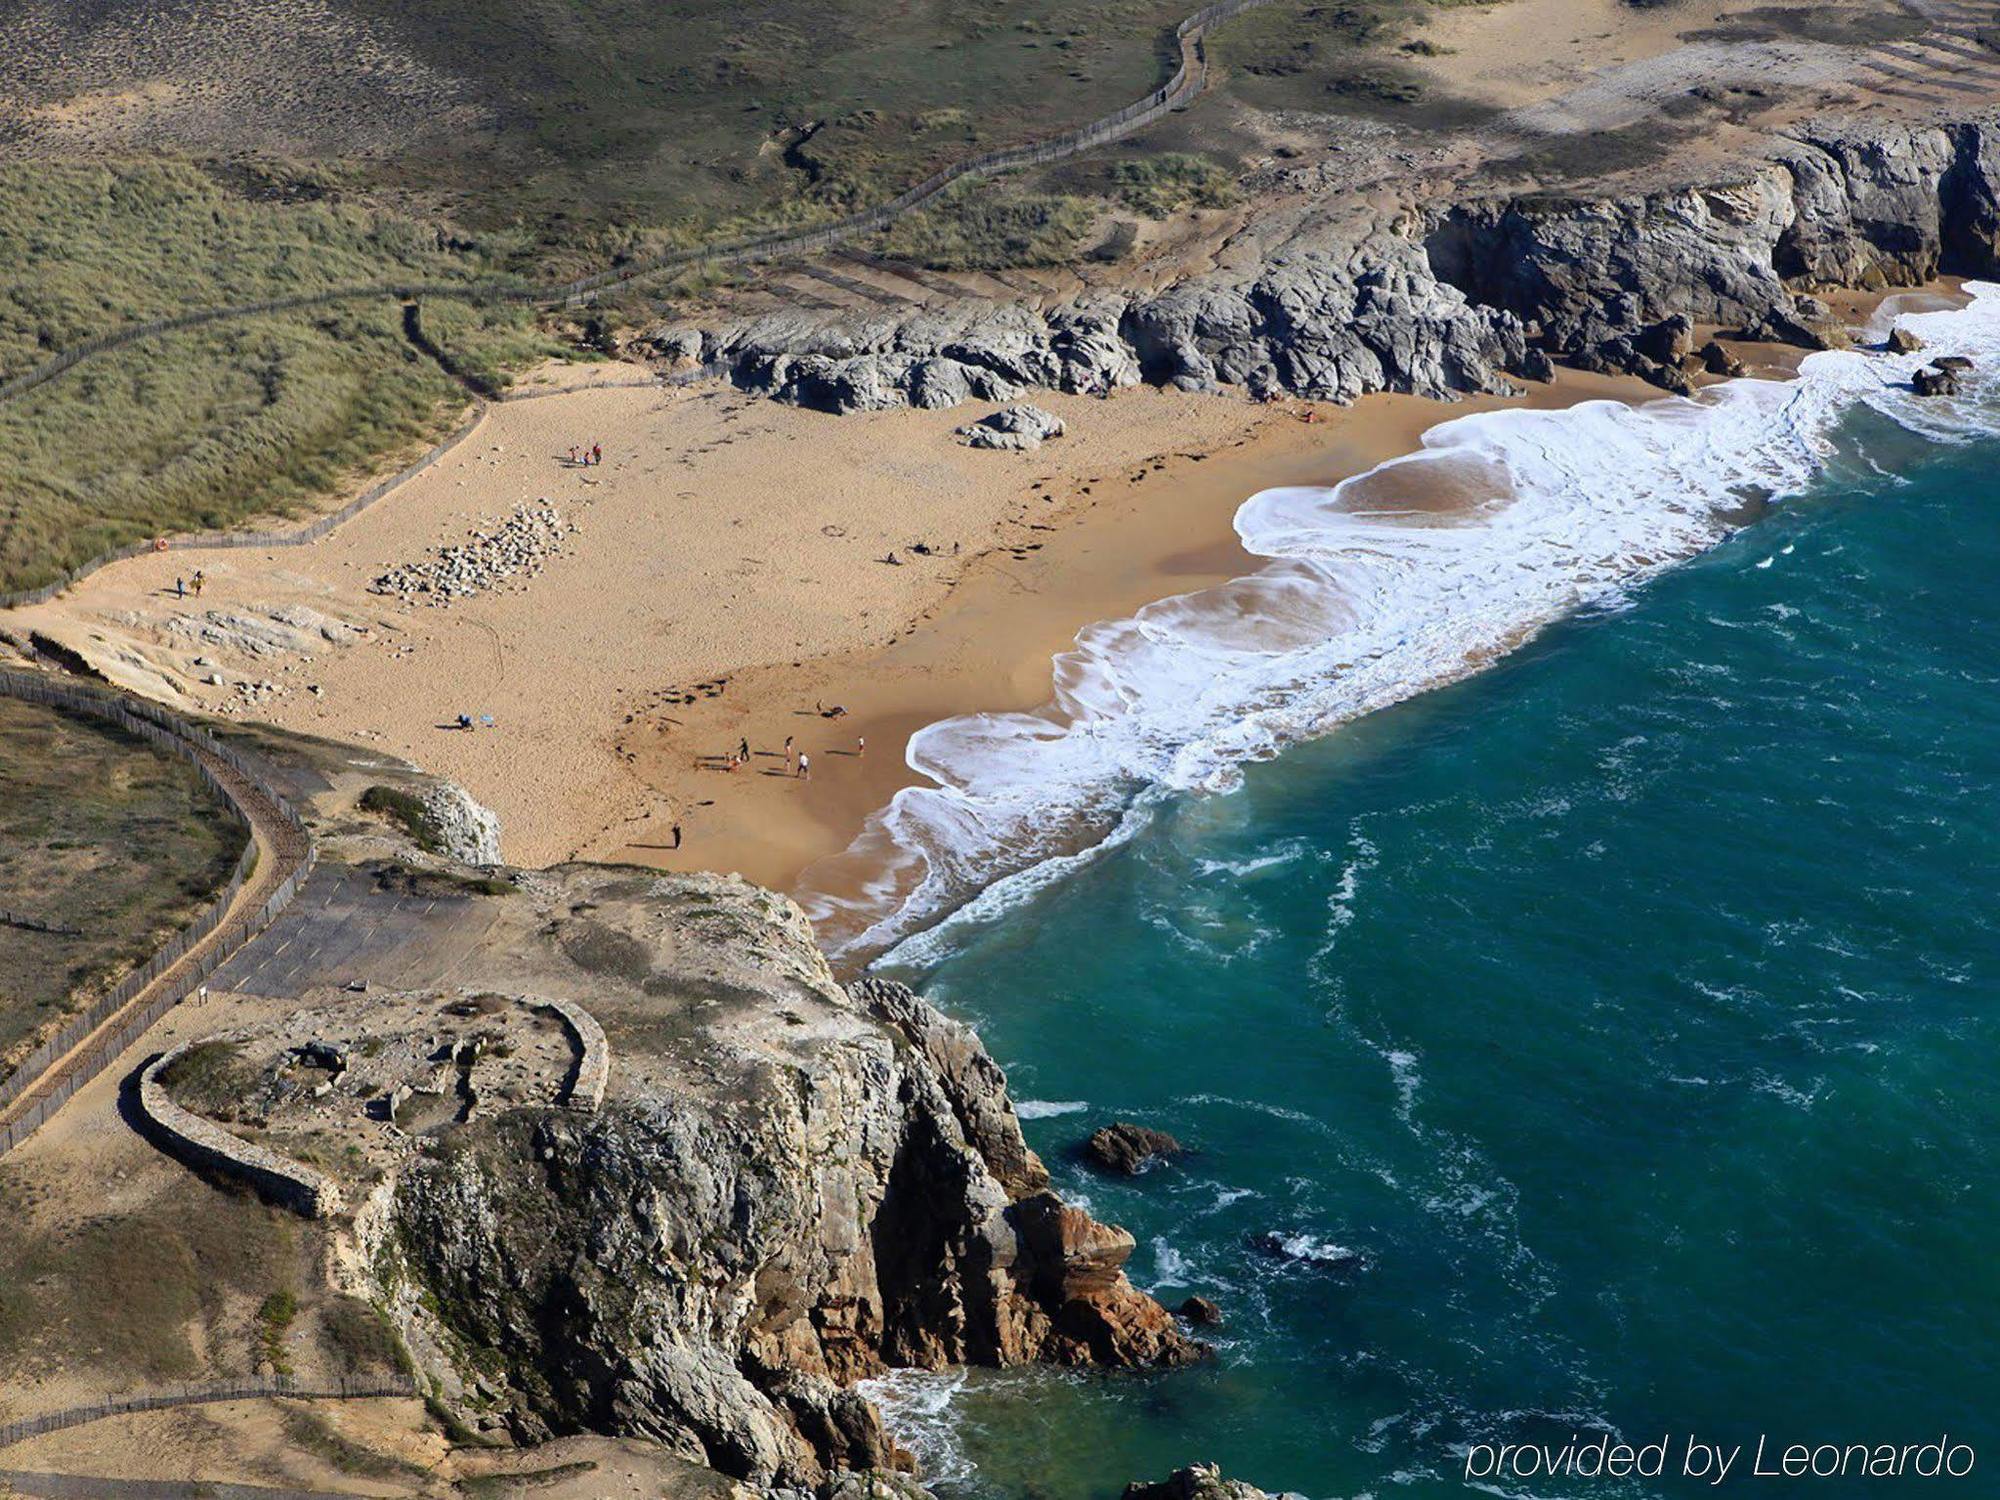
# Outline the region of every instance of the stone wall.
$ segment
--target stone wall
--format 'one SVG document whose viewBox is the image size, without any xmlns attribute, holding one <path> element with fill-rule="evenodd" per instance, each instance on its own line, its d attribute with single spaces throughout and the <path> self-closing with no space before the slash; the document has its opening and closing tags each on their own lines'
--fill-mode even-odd
<svg viewBox="0 0 2000 1500">
<path fill-rule="evenodd" d="M 561 1019 L 580 1052 L 575 1072 L 563 1091 L 563 1102 L 573 1108 L 594 1112 L 601 1106 L 608 1081 L 609 1056 L 608 1043 L 600 1024 L 583 1008 L 567 1000 L 543 997 L 520 997 L 522 1004 L 553 1013 Z"/>
<path fill-rule="evenodd" d="M 327 1175 L 242 1138 L 174 1103 L 159 1080 L 163 1071 L 193 1048 L 222 1038 L 209 1038 L 174 1048 L 154 1059 L 141 1071 L 138 1094 L 140 1113 L 162 1137 L 167 1149 L 191 1165 L 212 1168 L 244 1180 L 264 1194 L 314 1219 L 338 1212 L 343 1203 L 337 1184 Z"/>
</svg>

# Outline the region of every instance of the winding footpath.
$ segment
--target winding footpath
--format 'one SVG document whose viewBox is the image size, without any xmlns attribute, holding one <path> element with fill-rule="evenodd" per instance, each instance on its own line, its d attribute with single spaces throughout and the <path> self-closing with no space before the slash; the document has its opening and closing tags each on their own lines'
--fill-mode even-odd
<svg viewBox="0 0 2000 1500">
<path fill-rule="evenodd" d="M 432 283 L 379 283 L 326 290 L 254 303 L 191 311 L 117 329 L 62 352 L 0 386 L 0 402 L 11 400 L 63 374 L 85 358 L 162 334 L 247 317 L 361 300 L 396 299 L 411 303 L 425 296 L 484 302 L 513 302 L 545 307 L 580 305 L 596 293 L 668 271 L 699 265 L 738 264 L 822 250 L 860 235 L 882 231 L 957 183 L 1073 156 L 1123 137 L 1184 106 L 1205 88 L 1208 76 L 1204 43 L 1207 32 L 1218 24 L 1270 0 L 1218 0 L 1187 17 L 1175 30 L 1180 61 L 1173 76 L 1161 88 L 1113 113 L 1045 141 L 989 153 L 952 164 L 882 205 L 803 230 L 781 230 L 678 250 L 560 284 L 534 286 L 502 278 Z"/>
</svg>

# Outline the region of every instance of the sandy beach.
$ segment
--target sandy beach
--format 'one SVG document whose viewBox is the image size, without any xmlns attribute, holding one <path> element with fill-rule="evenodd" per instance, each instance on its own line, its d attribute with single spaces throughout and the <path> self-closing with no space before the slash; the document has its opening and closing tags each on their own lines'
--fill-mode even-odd
<svg viewBox="0 0 2000 1500">
<path fill-rule="evenodd" d="M 1659 396 L 1635 379 L 1568 374 L 1521 397 L 1448 403 L 1375 395 L 1349 409 L 1135 388 L 1104 400 L 1036 394 L 1070 429 L 1034 454 L 969 450 L 951 432 L 987 408 L 833 417 L 756 400 L 718 385 L 674 391 L 604 384 L 619 371 L 550 370 L 541 387 L 582 381 L 584 388 L 498 405 L 448 457 L 325 540 L 304 549 L 169 551 L 108 568 L 51 604 L 0 616 L 0 625 L 76 648 L 116 681 L 199 708 L 373 746 L 457 781 L 500 814 L 506 859 L 531 866 L 578 858 L 734 872 L 789 890 L 808 866 L 847 848 L 869 815 L 916 778 L 904 758 L 913 731 L 958 712 L 1033 709 L 1050 699 L 1050 661 L 1087 624 L 1256 569 L 1230 524 L 1245 498 L 1272 485 L 1328 485 L 1416 447 L 1429 426 L 1477 410 Z M 546 498 L 561 515 L 560 549 L 533 571 L 442 606 L 370 590 L 379 576 Z M 570 447 L 603 445 L 601 465 L 570 466 Z M 177 597 L 174 581 L 204 571 L 203 597 Z M 809 779 L 786 754 L 786 740 L 811 761 Z M 750 761 L 730 770 L 730 753 L 747 741 Z"/>
</svg>

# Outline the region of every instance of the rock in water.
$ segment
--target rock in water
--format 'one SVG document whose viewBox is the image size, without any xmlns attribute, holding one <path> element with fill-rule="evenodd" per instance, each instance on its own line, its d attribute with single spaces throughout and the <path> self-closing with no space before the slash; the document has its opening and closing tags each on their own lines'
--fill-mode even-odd
<svg viewBox="0 0 2000 1500">
<path fill-rule="evenodd" d="M 956 434 L 963 443 L 976 448 L 1030 451 L 1040 446 L 1043 441 L 1063 434 L 1066 428 L 1060 419 L 1039 407 L 1023 404 L 1006 408 L 974 423 L 957 428 Z"/>
<path fill-rule="evenodd" d="M 1100 1168 L 1128 1176 L 1137 1175 L 1156 1162 L 1174 1159 L 1186 1154 L 1186 1148 L 1171 1134 L 1126 1122 L 1118 1122 L 1093 1132 L 1082 1148 L 1085 1158 Z"/>
<path fill-rule="evenodd" d="M 1224 1320 L 1220 1307 L 1210 1299 L 1196 1295 L 1190 1295 L 1177 1310 L 1178 1315 L 1190 1323 L 1199 1326 L 1220 1326 Z"/>
<path fill-rule="evenodd" d="M 1916 334 L 1902 327 L 1896 327 L 1889 333 L 1884 346 L 1891 352 L 1902 354 L 1918 352 L 1924 347 L 1923 341 Z"/>
<path fill-rule="evenodd" d="M 1959 381 L 1955 370 L 1935 366 L 1918 371 L 1911 379 L 1917 394 L 1924 397 L 1953 396 L 1959 394 Z"/>
<path fill-rule="evenodd" d="M 1364 1259 L 1358 1251 L 1303 1233 L 1287 1233 L 1265 1232 L 1248 1237 L 1249 1247 L 1271 1258 L 1301 1264 L 1344 1270 L 1361 1268 Z"/>
<path fill-rule="evenodd" d="M 1746 371 L 1742 361 L 1729 351 L 1719 342 L 1712 339 L 1698 353 L 1705 369 L 1712 374 L 1733 378 L 1741 377 Z"/>
<path fill-rule="evenodd" d="M 1225 1479 L 1216 1465 L 1196 1465 L 1176 1471 L 1166 1480 L 1153 1483 L 1132 1482 L 1123 1493 L 1123 1500 L 1300 1500 L 1294 1494 L 1271 1495 L 1243 1481 Z"/>
<path fill-rule="evenodd" d="M 1965 356 L 1939 356 L 1931 362 L 1937 369 L 1954 373 L 1969 372 L 1975 368 L 1973 361 Z"/>
</svg>

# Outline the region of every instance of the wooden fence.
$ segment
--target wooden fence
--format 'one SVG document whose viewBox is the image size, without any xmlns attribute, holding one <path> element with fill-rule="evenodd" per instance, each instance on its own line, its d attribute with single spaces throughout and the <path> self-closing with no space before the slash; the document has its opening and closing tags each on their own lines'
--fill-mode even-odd
<svg viewBox="0 0 2000 1500">
<path fill-rule="evenodd" d="M 33 673 L 0 670 L 0 694 L 107 719 L 164 751 L 187 760 L 248 829 L 253 821 L 234 793 L 204 762 L 204 756 L 225 765 L 271 803 L 306 849 L 302 859 L 258 909 L 233 923 L 200 959 L 141 1010 L 96 1042 L 46 1093 L 0 1127 L 0 1156 L 13 1149 L 84 1085 L 123 1055 L 146 1031 L 284 909 L 310 875 L 316 854 L 302 820 L 282 793 L 247 759 L 162 707 L 145 701 L 59 682 Z M 222 924 L 243 887 L 254 877 L 258 846 L 250 838 L 227 884 L 187 928 L 29 1055 L 0 1086 L 0 1109 L 29 1091 L 79 1045 Z"/>
<path fill-rule="evenodd" d="M 99 1401 L 0 1424 L 0 1448 L 34 1436 L 75 1427 L 116 1415 L 182 1406 L 276 1397 L 294 1399 L 354 1399 L 413 1396 L 419 1393 L 408 1377 L 379 1377 L 367 1381 L 345 1380 L 307 1384 L 282 1375 L 213 1383 L 188 1383 L 137 1395 L 119 1397 L 107 1396 Z"/>
<path fill-rule="evenodd" d="M 417 299 L 431 297 L 577 307 L 595 293 L 665 271 L 709 264 L 729 265 L 817 251 L 863 234 L 877 232 L 958 182 L 1059 160 L 1116 140 L 1188 104 L 1206 82 L 1205 36 L 1214 26 L 1270 0 L 1219 0 L 1187 17 L 1175 30 L 1181 60 L 1167 83 L 1146 97 L 1072 131 L 1041 142 L 994 151 L 950 165 L 882 205 L 803 230 L 775 230 L 722 242 L 683 248 L 560 284 L 536 286 L 501 278 L 421 283 L 380 283 L 301 294 L 249 304 L 201 310 L 130 325 L 93 338 L 0 385 L 0 403 L 54 379 L 86 357 L 145 338 L 225 320 L 379 298 Z"/>
</svg>

